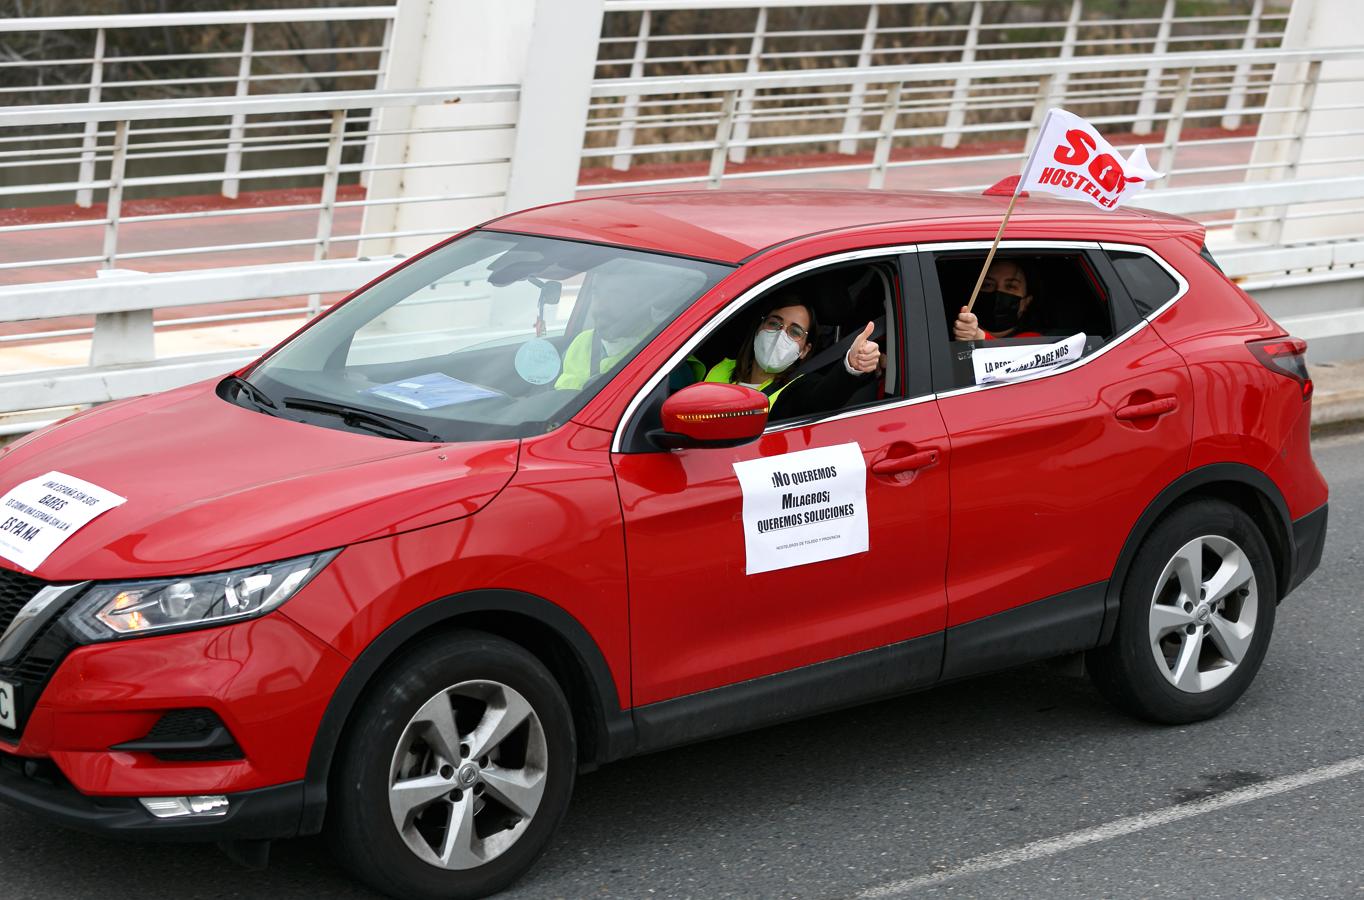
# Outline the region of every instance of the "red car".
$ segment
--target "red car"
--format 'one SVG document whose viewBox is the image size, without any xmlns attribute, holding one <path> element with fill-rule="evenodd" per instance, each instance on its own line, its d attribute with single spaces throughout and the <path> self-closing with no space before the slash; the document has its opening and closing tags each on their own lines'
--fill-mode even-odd
<svg viewBox="0 0 1364 900">
<path fill-rule="evenodd" d="M 373 887 L 403 897 L 475 897 L 506 887 L 546 848 L 567 807 L 577 772 L 605 762 L 1051 657 L 1075 655 L 1110 699 L 1145 719 L 1180 724 L 1219 714 L 1246 690 L 1265 654 L 1279 602 L 1319 564 L 1327 522 L 1327 488 L 1310 455 L 1306 352 L 1215 266 L 1195 222 L 1140 211 L 1108 212 L 1034 197 L 1021 201 L 970 319 L 962 316 L 1007 198 L 926 193 L 732 191 L 624 196 L 568 203 L 507 215 L 449 240 L 389 271 L 235 376 L 89 410 L 0 450 L 0 798 L 70 826 L 114 834 L 221 842 L 236 859 L 263 864 L 270 841 L 328 830 L 344 865 Z"/>
</svg>

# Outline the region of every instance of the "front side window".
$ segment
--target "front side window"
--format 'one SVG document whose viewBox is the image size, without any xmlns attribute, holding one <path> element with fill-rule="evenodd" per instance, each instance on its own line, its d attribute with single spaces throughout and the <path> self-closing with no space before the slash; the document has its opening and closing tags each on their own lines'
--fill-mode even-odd
<svg viewBox="0 0 1364 900">
<path fill-rule="evenodd" d="M 768 395 L 770 428 L 811 423 L 828 416 L 902 397 L 906 390 L 901 358 L 903 338 L 896 313 L 901 297 L 901 282 L 896 257 L 834 264 L 791 277 L 744 304 L 718 324 L 650 392 L 625 430 L 622 445 L 625 452 L 655 452 L 658 448 L 647 436 L 661 426 L 660 406 L 669 395 L 700 381 L 740 384 Z M 922 356 L 926 349 L 915 346 L 909 350 Z M 927 389 L 926 365 L 921 388 Z M 857 347 L 866 351 L 853 359 Z"/>
<path fill-rule="evenodd" d="M 770 401 L 769 423 L 814 419 L 898 393 L 897 338 L 893 308 L 898 292 L 898 272 L 892 260 L 836 264 L 791 278 L 751 301 L 697 348 L 693 357 L 702 361 L 705 380 L 741 384 L 768 394 Z M 876 363 L 863 372 L 849 365 L 849 353 L 860 336 L 878 350 Z"/>
<path fill-rule="evenodd" d="M 460 441 L 530 436 L 556 427 L 577 412 L 613 375 L 683 310 L 731 270 L 724 265 L 615 247 L 522 235 L 479 231 L 444 246 L 387 277 L 306 329 L 249 374 L 252 389 L 230 393 L 236 403 L 325 426 L 418 440 Z"/>
<path fill-rule="evenodd" d="M 941 298 L 943 332 L 949 340 L 943 380 L 947 389 L 1003 383 L 1073 362 L 1098 350 L 1118 333 L 1112 300 L 1085 251 L 1000 250 L 990 265 L 975 304 L 968 316 L 964 310 L 986 258 L 985 251 L 974 250 L 936 252 L 926 275 L 935 276 Z"/>
</svg>

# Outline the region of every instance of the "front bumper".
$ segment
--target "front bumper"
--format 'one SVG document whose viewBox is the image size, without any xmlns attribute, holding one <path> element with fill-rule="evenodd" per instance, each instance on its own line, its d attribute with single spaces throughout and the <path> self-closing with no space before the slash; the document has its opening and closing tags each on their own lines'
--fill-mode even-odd
<svg viewBox="0 0 1364 900">
<path fill-rule="evenodd" d="M 0 739 L 0 801 L 74 827 L 97 832 L 198 840 L 267 839 L 296 835 L 303 806 L 303 778 L 320 717 L 348 664 L 345 659 L 279 612 L 262 618 L 218 628 L 83 646 L 71 652 L 58 666 L 14 738 Z M 191 709 L 210 711 L 232 736 L 237 752 L 226 756 L 191 757 L 163 754 L 145 740 L 164 717 Z M 137 798 L 226 795 L 230 802 L 225 816 L 156 819 Z"/>
<path fill-rule="evenodd" d="M 0 754 L 0 801 L 64 827 L 108 836 L 155 840 L 198 841 L 257 840 L 285 839 L 297 835 L 303 807 L 303 785 L 300 781 L 228 795 L 229 805 L 225 815 L 201 818 L 158 819 L 150 815 L 134 797 L 90 797 L 77 791 L 56 767 L 47 762 Z"/>
<path fill-rule="evenodd" d="M 1320 564 L 1326 537 L 1329 504 L 1324 504 L 1316 510 L 1293 521 L 1292 525 L 1293 531 L 1294 552 L 1293 556 L 1294 564 L 1289 576 L 1287 592 L 1291 592 L 1307 578 Z"/>
</svg>

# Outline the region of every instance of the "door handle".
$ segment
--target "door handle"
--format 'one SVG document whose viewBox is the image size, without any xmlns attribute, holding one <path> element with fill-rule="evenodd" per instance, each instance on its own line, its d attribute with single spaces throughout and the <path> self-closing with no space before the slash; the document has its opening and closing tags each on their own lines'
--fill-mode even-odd
<svg viewBox="0 0 1364 900">
<path fill-rule="evenodd" d="M 914 471 L 936 464 L 939 457 L 939 448 L 932 448 L 902 456 L 882 458 L 872 464 L 872 473 L 880 475 L 891 475 Z"/>
<path fill-rule="evenodd" d="M 1130 404 L 1119 407 L 1115 412 L 1115 417 L 1121 420 L 1128 421 L 1164 415 L 1174 411 L 1177 407 L 1176 397 L 1168 396 L 1142 403 Z"/>
</svg>

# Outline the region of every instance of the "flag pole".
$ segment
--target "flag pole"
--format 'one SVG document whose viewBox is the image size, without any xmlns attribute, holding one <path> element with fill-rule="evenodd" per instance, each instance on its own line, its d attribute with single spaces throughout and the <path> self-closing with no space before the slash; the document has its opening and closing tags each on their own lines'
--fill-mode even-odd
<svg viewBox="0 0 1364 900">
<path fill-rule="evenodd" d="M 1047 121 L 1051 116 L 1051 110 L 1048 110 L 1038 131 L 1033 147 L 1030 151 L 1023 170 L 1016 185 L 996 235 L 981 269 L 966 308 L 969 313 L 978 298 L 979 292 L 1000 242 L 1006 226 L 1033 165 L 1037 147 L 1042 135 L 1046 134 Z"/>
<path fill-rule="evenodd" d="M 983 264 L 966 308 L 968 312 L 972 309 L 978 297 L 979 292 L 1000 242 L 1006 226 L 1020 192 L 1016 190 L 1012 195 L 1000 226 Z M 1020 175 L 1020 184 L 1023 179 Z"/>
</svg>

